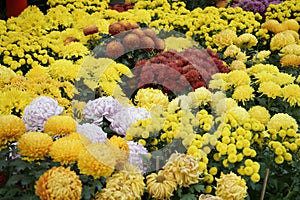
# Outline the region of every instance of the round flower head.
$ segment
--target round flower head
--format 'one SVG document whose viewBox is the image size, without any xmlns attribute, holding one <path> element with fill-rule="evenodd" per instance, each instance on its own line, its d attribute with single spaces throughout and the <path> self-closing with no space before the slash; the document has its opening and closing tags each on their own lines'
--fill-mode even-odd
<svg viewBox="0 0 300 200">
<path fill-rule="evenodd" d="M 128 141 L 127 143 L 129 147 L 130 151 L 129 159 L 129 163 L 139 168 L 142 172 L 144 175 L 147 171 L 146 160 L 148 157 L 148 150 L 142 145 L 136 142 L 132 141 Z"/>
<path fill-rule="evenodd" d="M 67 165 L 75 163 L 78 159 L 78 152 L 79 152 L 85 148 L 85 146 L 82 141 L 78 139 L 74 139 L 71 137 L 66 136 L 55 141 L 54 142 L 50 149 L 49 155 L 50 155 L 53 160 L 53 161 L 58 162 L 62 165 Z"/>
<path fill-rule="evenodd" d="M 85 119 L 91 120 L 94 123 L 98 125 L 101 125 L 104 117 L 109 120 L 110 120 L 113 115 L 118 112 L 122 109 L 122 106 L 117 100 L 110 96 L 106 97 L 104 97 L 98 98 L 94 100 L 88 102 L 84 110 Z"/>
<path fill-rule="evenodd" d="M 27 133 L 22 135 L 18 142 L 17 148 L 19 149 L 19 153 L 22 157 L 23 160 L 33 161 L 36 160 L 44 160 L 44 156 L 48 156 L 50 149 L 53 144 L 53 141 L 51 137 L 47 134 L 39 132 L 29 132 Z"/>
<path fill-rule="evenodd" d="M 254 97 L 254 93 L 253 95 L 254 89 L 249 85 L 240 85 L 242 86 L 237 86 L 234 90 L 233 95 L 232 93 L 232 98 L 239 102 L 242 102 L 243 104 L 243 106 L 245 102 L 253 99 Z"/>
<path fill-rule="evenodd" d="M 170 157 L 166 164 L 164 165 L 163 169 L 166 171 L 173 173 L 176 181 L 179 186 L 187 187 L 192 184 L 198 183 L 199 181 L 199 177 L 200 173 L 198 169 L 198 163 L 197 159 L 196 159 L 190 155 L 183 154 L 177 153 L 173 153 Z"/>
<path fill-rule="evenodd" d="M 77 132 L 84 134 L 85 136 L 89 138 L 91 142 L 105 142 L 107 138 L 107 133 L 104 132 L 101 127 L 98 126 L 94 124 L 88 123 L 84 123 L 82 124 L 77 124 Z"/>
<path fill-rule="evenodd" d="M 121 135 L 125 135 L 131 124 L 136 122 L 139 120 L 141 120 L 146 119 L 151 117 L 150 113 L 145 109 L 132 106 L 127 106 L 129 107 L 125 107 L 118 112 L 109 119 L 110 123 L 111 121 L 110 128 L 110 129 L 114 131 L 118 134 Z"/>
<path fill-rule="evenodd" d="M 288 30 L 292 30 L 298 32 L 298 31 L 300 27 L 300 26 L 296 19 L 288 19 L 284 21 L 283 20 L 282 25 L 285 26 Z"/>
<path fill-rule="evenodd" d="M 14 115 L 0 115 L 0 151 L 2 148 L 6 148 L 7 144 L 18 140 L 26 131 L 25 122 L 24 124 L 23 120 L 18 117 Z"/>
<path fill-rule="evenodd" d="M 265 82 L 264 82 L 259 85 L 258 92 L 263 94 L 270 98 L 275 99 L 277 97 L 281 97 L 282 95 L 282 88 L 277 84 L 271 81 L 267 81 Z"/>
<path fill-rule="evenodd" d="M 244 62 L 240 60 L 236 60 L 232 61 L 232 62 L 229 67 L 230 70 L 246 70 L 246 66 Z"/>
<path fill-rule="evenodd" d="M 16 75 L 14 71 L 9 68 L 6 67 L 2 65 L 0 65 L 0 85 L 1 89 L 6 83 L 9 83 L 12 78 L 16 77 Z"/>
<path fill-rule="evenodd" d="M 248 112 L 251 118 L 253 118 L 257 120 L 263 124 L 266 125 L 268 122 L 271 116 L 269 112 L 265 107 L 259 106 L 255 106 L 251 107 L 248 111 Z"/>
<path fill-rule="evenodd" d="M 214 41 L 216 45 L 220 48 L 222 48 L 232 45 L 237 39 L 237 37 L 236 32 L 233 31 L 229 29 L 224 29 L 226 30 L 222 30 L 220 33 L 219 32 L 216 36 Z"/>
<path fill-rule="evenodd" d="M 279 54 L 282 58 L 285 55 L 293 54 L 299 56 L 300 56 L 300 45 L 298 44 L 291 44 L 289 45 L 288 45 L 281 49 Z"/>
<path fill-rule="evenodd" d="M 22 117 L 23 121 L 25 122 L 27 131 L 38 131 L 42 132 L 44 129 L 44 125 L 47 119 L 52 116 L 60 115 L 63 111 L 63 107 L 59 106 L 57 101 L 56 100 L 49 97 L 43 96 L 42 96 L 35 99 L 24 109 L 24 113 Z"/>
<path fill-rule="evenodd" d="M 236 43 L 236 45 L 241 48 L 245 46 L 246 47 L 249 49 L 254 46 L 256 46 L 258 42 L 257 38 L 253 35 L 249 33 L 245 33 L 241 35 L 237 38 Z"/>
<path fill-rule="evenodd" d="M 54 166 L 43 174 L 39 178 L 36 182 L 35 187 L 34 185 L 35 190 L 35 194 L 42 200 L 66 200 L 64 199 L 73 200 L 81 200 L 82 184 L 78 175 L 73 171 L 70 170 L 70 168 L 65 168 L 61 166 L 60 167 L 56 167 Z"/>
<path fill-rule="evenodd" d="M 219 116 L 220 116 L 224 113 L 231 108 L 238 106 L 237 102 L 234 99 L 230 98 L 226 98 L 219 100 L 215 107 L 216 114 Z"/>
<path fill-rule="evenodd" d="M 116 160 L 114 156 L 115 149 L 112 148 L 111 145 L 107 145 L 106 143 L 92 143 L 88 145 L 87 145 L 85 149 L 80 151 L 78 157 L 78 166 L 80 173 L 93 176 L 96 179 L 101 177 L 102 176 L 106 177 L 110 176 L 113 172 L 114 171 L 114 167 L 116 164 Z"/>
<path fill-rule="evenodd" d="M 231 57 L 236 57 L 241 51 L 241 49 L 235 45 L 231 44 L 233 45 L 228 46 L 224 52 L 224 58 Z"/>
<path fill-rule="evenodd" d="M 250 83 L 250 78 L 249 76 L 245 71 L 241 70 L 235 70 L 228 73 L 227 79 L 227 83 L 234 86 L 249 85 Z"/>
<path fill-rule="evenodd" d="M 245 199 L 247 196 L 247 188 L 246 181 L 239 176 L 238 177 L 235 173 L 231 172 L 230 174 L 225 174 L 221 173 L 221 177 L 220 178 L 216 178 L 217 184 L 216 191 L 216 195 L 224 199 L 239 200 Z"/>
<path fill-rule="evenodd" d="M 147 190 L 149 193 L 149 195 L 155 199 L 161 200 L 170 199 L 171 195 L 172 197 L 173 195 L 174 190 L 177 188 L 177 183 L 175 178 L 172 172 L 167 172 L 163 170 L 161 170 L 157 173 L 159 174 L 153 173 L 149 174 L 146 178 L 146 184 Z"/>
<path fill-rule="evenodd" d="M 263 51 L 259 51 L 253 59 L 259 62 L 261 62 L 265 60 L 267 58 L 268 58 L 271 53 L 271 51 L 267 50 L 261 50 Z"/>
<path fill-rule="evenodd" d="M 137 105 L 137 106 L 142 107 L 148 110 L 151 110 L 153 106 L 160 105 L 164 108 L 166 109 L 168 105 L 169 101 L 167 96 L 163 94 L 162 90 L 150 88 L 145 88 L 147 89 L 142 89 L 138 90 L 137 94 L 135 95 L 134 100 Z"/>
<path fill-rule="evenodd" d="M 200 195 L 198 200 L 224 200 L 222 198 L 217 196 L 213 196 L 209 194 L 202 194 Z"/>
<path fill-rule="evenodd" d="M 299 107 L 300 103 L 300 89 L 299 85 L 295 84 L 290 84 L 288 85 L 283 88 L 282 89 L 282 93 L 284 100 L 288 102 L 291 105 L 289 106 L 294 106 L 298 105 Z"/>
<path fill-rule="evenodd" d="M 202 105 L 206 105 L 210 103 L 212 99 L 211 99 L 212 94 L 209 90 L 204 87 L 199 87 L 201 88 L 197 88 L 194 92 L 190 92 L 188 95 L 193 101 L 197 106 L 194 107 L 197 107 Z"/>
<path fill-rule="evenodd" d="M 124 139 L 119 136 L 114 135 L 107 141 L 107 145 L 111 145 L 111 148 L 114 149 L 114 155 L 112 155 L 116 157 L 118 167 L 119 167 L 124 164 L 124 163 L 128 161 L 129 157 L 129 154 L 130 150 L 128 145 L 125 139 Z"/>
<path fill-rule="evenodd" d="M 267 125 L 268 130 L 273 130 L 280 131 L 281 129 L 285 130 L 292 129 L 296 131 L 298 131 L 298 126 L 297 122 L 294 118 L 289 115 L 285 113 L 278 113 L 274 115 L 273 115 L 269 121 Z"/>
<path fill-rule="evenodd" d="M 96 200 L 100 200 L 121 199 L 127 200 L 136 199 L 140 199 L 144 192 L 145 183 L 144 182 L 144 178 L 140 171 L 136 168 L 132 166 L 120 170 L 114 173 L 112 176 L 107 178 L 106 183 L 106 188 L 105 188 L 96 194 L 95 199 Z"/>
<path fill-rule="evenodd" d="M 46 122 L 44 126 L 44 132 L 48 134 L 53 137 L 56 136 L 60 135 L 61 136 L 69 134 L 73 132 L 76 132 L 76 128 L 77 129 L 75 120 L 72 117 L 68 116 L 51 116 Z"/>
<path fill-rule="evenodd" d="M 288 55 L 284 55 L 280 60 L 280 64 L 284 67 L 285 66 L 291 66 L 296 67 L 300 66 L 300 56 L 298 55 L 290 54 L 286 54 Z"/>
<path fill-rule="evenodd" d="M 284 47 L 291 44 L 295 44 L 296 42 L 295 38 L 292 33 L 288 32 L 280 32 L 271 38 L 270 45 L 270 49 L 271 51 L 280 50 Z"/>
</svg>

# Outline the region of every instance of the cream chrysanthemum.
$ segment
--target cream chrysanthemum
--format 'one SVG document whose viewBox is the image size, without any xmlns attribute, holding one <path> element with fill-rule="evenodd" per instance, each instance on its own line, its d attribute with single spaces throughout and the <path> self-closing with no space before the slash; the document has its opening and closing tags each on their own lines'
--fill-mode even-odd
<svg viewBox="0 0 300 200">
<path fill-rule="evenodd" d="M 267 125 L 268 130 L 272 130 L 279 131 L 282 129 L 286 130 L 290 128 L 296 131 L 298 130 L 298 126 L 297 122 L 294 118 L 289 115 L 285 113 L 278 113 L 274 115 L 273 115 L 269 121 Z"/>
<path fill-rule="evenodd" d="M 24 124 L 23 120 L 18 117 L 14 115 L 1 115 L 0 118 L 0 151 L 2 148 L 6 148 L 7 144 L 18 140 L 26 131 L 25 122 Z"/>
<path fill-rule="evenodd" d="M 198 183 L 199 179 L 200 173 L 198 169 L 198 163 L 197 159 L 190 155 L 183 154 L 177 153 L 173 153 L 170 157 L 166 164 L 165 164 L 163 168 L 164 170 L 165 171 L 173 173 L 176 181 L 179 186 L 187 187 L 192 184 Z"/>
<path fill-rule="evenodd" d="M 39 178 L 36 182 L 35 187 L 34 185 L 36 195 L 42 200 L 66 200 L 64 199 L 73 200 L 81 200 L 82 184 L 78 175 L 73 171 L 70 170 L 70 168 L 65 168 L 61 166 L 59 167 L 53 167 L 42 175 Z"/>
<path fill-rule="evenodd" d="M 53 141 L 51 137 L 47 134 L 39 132 L 26 132 L 28 133 L 22 135 L 18 141 L 17 149 L 18 148 L 19 149 L 19 153 L 22 157 L 23 160 L 33 161 L 36 160 L 44 160 L 45 156 L 48 156 L 50 149 L 53 144 Z"/>
<path fill-rule="evenodd" d="M 251 118 L 253 118 L 257 120 L 263 124 L 266 125 L 270 119 L 271 116 L 269 112 L 265 107 L 259 106 L 253 106 L 255 107 L 251 107 L 248 111 L 249 114 Z"/>
<path fill-rule="evenodd" d="M 173 173 L 164 171 L 165 170 L 161 170 L 156 174 L 157 173 L 152 173 L 147 176 L 146 179 L 146 186 L 150 196 L 156 199 L 161 200 L 168 200 L 172 196 L 174 191 L 177 187 L 177 183 Z"/>
<path fill-rule="evenodd" d="M 77 128 L 75 120 L 72 117 L 68 116 L 51 116 L 45 123 L 44 128 L 44 132 L 48 134 L 53 137 L 55 136 L 62 135 L 66 135 L 76 131 Z"/>
<path fill-rule="evenodd" d="M 216 195 L 224 199 L 233 200 L 242 200 L 246 198 L 247 196 L 247 188 L 246 181 L 232 172 L 229 174 L 224 174 L 222 173 L 220 178 L 216 178 L 217 184 L 216 191 Z"/>
</svg>

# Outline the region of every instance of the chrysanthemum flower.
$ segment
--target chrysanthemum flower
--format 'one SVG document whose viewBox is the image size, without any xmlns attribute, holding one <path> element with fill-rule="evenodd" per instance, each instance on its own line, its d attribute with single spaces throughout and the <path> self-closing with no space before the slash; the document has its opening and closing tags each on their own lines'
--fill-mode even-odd
<svg viewBox="0 0 300 200">
<path fill-rule="evenodd" d="M 173 153 L 170 157 L 166 164 L 165 164 L 163 168 L 164 170 L 165 171 L 173 173 L 176 181 L 179 186 L 187 187 L 192 184 L 198 183 L 199 181 L 199 177 L 200 173 L 198 169 L 198 160 L 193 157 L 194 156 L 183 154 L 177 153 Z"/>
<path fill-rule="evenodd" d="M 271 51 L 280 50 L 284 47 L 291 44 L 295 44 L 296 42 L 295 38 L 292 33 L 284 31 L 285 32 L 281 32 L 272 37 L 270 43 L 270 49 Z"/>
<path fill-rule="evenodd" d="M 275 99 L 277 97 L 281 97 L 282 95 L 282 88 L 277 84 L 271 81 L 269 81 L 261 83 L 258 89 L 258 92 L 266 95 L 267 97 Z"/>
<path fill-rule="evenodd" d="M 232 62 L 229 67 L 230 70 L 246 70 L 246 66 L 244 62 L 240 60 L 236 60 L 232 61 Z"/>
<path fill-rule="evenodd" d="M 74 81 L 77 76 L 78 72 L 80 68 L 80 65 L 76 64 L 75 65 L 72 61 L 64 59 L 59 59 L 61 60 L 56 60 L 52 63 L 50 64 L 49 69 L 49 74 L 50 74 L 52 78 L 59 80 Z"/>
<path fill-rule="evenodd" d="M 251 107 L 248 111 L 248 112 L 251 118 L 253 118 L 257 120 L 263 124 L 266 125 L 268 122 L 271 116 L 269 112 L 265 107 L 259 106 L 255 106 Z"/>
<path fill-rule="evenodd" d="M 236 70 L 229 72 L 227 78 L 227 82 L 231 85 L 236 86 L 245 85 L 249 85 L 250 83 L 250 78 L 248 74 L 244 71 L 240 70 Z"/>
<path fill-rule="evenodd" d="M 229 174 L 225 174 L 221 173 L 221 177 L 220 178 L 216 178 L 217 184 L 216 191 L 216 195 L 224 199 L 239 200 L 245 199 L 247 196 L 247 188 L 246 181 L 232 172 Z"/>
<path fill-rule="evenodd" d="M 238 101 L 243 103 L 244 105 L 245 101 L 248 101 L 254 98 L 254 93 L 253 95 L 254 89 L 249 85 L 240 85 L 242 86 L 237 86 L 234 91 L 232 97 L 234 99 Z"/>
<path fill-rule="evenodd" d="M 292 54 L 287 54 L 289 55 L 284 55 L 280 60 L 280 64 L 283 66 L 289 66 L 298 67 L 300 64 L 300 56 Z"/>
<path fill-rule="evenodd" d="M 51 146 L 49 154 L 53 160 L 53 161 L 58 162 L 62 165 L 67 165 L 75 163 L 78 159 L 78 152 L 79 152 L 85 148 L 85 147 L 82 141 L 78 139 L 74 139 L 71 137 L 66 136 L 55 141 L 54 142 L 52 146 Z"/>
<path fill-rule="evenodd" d="M 148 157 L 148 150 L 142 145 L 136 142 L 132 141 L 128 141 L 127 143 L 129 147 L 130 151 L 129 160 L 128 158 L 129 163 L 137 167 L 141 170 L 144 175 L 147 171 L 146 160 Z"/>
<path fill-rule="evenodd" d="M 78 175 L 73 171 L 70 170 L 70 168 L 65 168 L 61 166 L 59 167 L 53 167 L 42 175 L 40 177 L 36 182 L 35 187 L 34 185 L 36 195 L 42 200 L 63 200 L 67 199 L 72 200 L 81 200 L 82 184 Z"/>
<path fill-rule="evenodd" d="M 268 130 L 273 130 L 280 131 L 282 129 L 286 130 L 290 128 L 295 130 L 296 132 L 298 129 L 298 125 L 295 119 L 289 115 L 285 113 L 278 113 L 274 115 L 273 115 L 269 121 L 267 125 Z"/>
<path fill-rule="evenodd" d="M 235 45 L 231 44 L 233 45 L 228 46 L 224 52 L 224 58 L 230 57 L 234 57 L 238 55 L 239 52 L 240 54 L 241 50 L 241 49 Z"/>
<path fill-rule="evenodd" d="M 139 120 L 141 120 L 146 119 L 151 117 L 150 113 L 144 108 L 142 108 L 131 106 L 127 106 L 129 107 L 125 107 L 118 112 L 109 119 L 110 123 L 111 121 L 110 128 L 110 129 L 114 131 L 118 134 L 121 135 L 125 135 L 131 124 L 136 122 Z"/>
<path fill-rule="evenodd" d="M 18 142 L 17 148 L 19 149 L 19 153 L 22 157 L 23 160 L 33 161 L 36 160 L 43 160 L 45 156 L 48 156 L 51 147 L 53 143 L 53 141 L 51 137 L 47 134 L 39 132 L 29 132 L 27 133 L 22 135 Z"/>
<path fill-rule="evenodd" d="M 226 98 L 219 100 L 217 104 L 215 106 L 215 110 L 217 115 L 220 116 L 231 108 L 238 106 L 237 102 L 234 99 L 230 98 Z"/>
<path fill-rule="evenodd" d="M 222 198 L 217 196 L 213 196 L 209 194 L 202 194 L 200 195 L 198 200 L 224 200 Z"/>
<path fill-rule="evenodd" d="M 109 120 L 115 113 L 119 112 L 122 108 L 122 106 L 117 100 L 110 96 L 106 97 L 97 98 L 96 100 L 88 101 L 84 110 L 84 114 L 86 119 L 90 120 L 97 125 L 98 125 L 102 124 L 103 118 L 104 117 Z"/>
<path fill-rule="evenodd" d="M 148 191 L 151 196 L 152 197 L 159 200 L 168 200 L 172 196 L 174 191 L 177 187 L 177 182 L 172 172 L 167 172 L 163 170 L 161 170 L 156 174 L 157 173 L 152 173 L 147 176 L 146 179 L 146 186 Z"/>
<path fill-rule="evenodd" d="M 235 42 L 236 45 L 241 48 L 245 46 L 246 47 L 249 49 L 253 47 L 254 46 L 256 46 L 258 42 L 257 38 L 253 35 L 249 33 L 245 33 L 241 35 L 240 35 Z"/>
<path fill-rule="evenodd" d="M 295 84 L 292 84 L 288 85 L 283 88 L 282 89 L 282 95 L 285 101 L 286 101 L 292 106 L 298 105 L 299 107 L 300 103 L 300 89 L 299 85 Z"/>
<path fill-rule="evenodd" d="M 14 77 L 16 77 L 16 75 L 14 71 L 9 68 L 6 67 L 2 65 L 0 65 L 0 87 L 2 88 L 5 84 L 10 82 L 10 80 Z"/>
<path fill-rule="evenodd" d="M 75 120 L 72 117 L 68 116 L 53 116 L 48 119 L 47 120 L 44 126 L 44 132 L 48 134 L 53 137 L 59 135 L 66 135 L 76 131 L 76 129 L 77 129 Z"/>
<path fill-rule="evenodd" d="M 261 62 L 265 60 L 267 58 L 268 58 L 271 53 L 271 51 L 267 50 L 261 50 L 263 51 L 259 51 L 253 59 L 259 62 Z"/>
<path fill-rule="evenodd" d="M 279 54 L 282 58 L 285 55 L 293 54 L 299 56 L 300 56 L 300 45 L 298 44 L 291 44 L 289 45 L 288 45 L 281 49 Z"/>
<path fill-rule="evenodd" d="M 112 155 L 116 158 L 117 162 L 117 167 L 119 167 L 124 164 L 124 163 L 128 161 L 129 157 L 130 151 L 129 147 L 125 139 L 124 139 L 119 136 L 114 135 L 107 141 L 107 145 L 111 145 L 111 148 L 114 149 L 114 155 Z"/>
<path fill-rule="evenodd" d="M 21 135 L 22 135 L 26 132 L 26 128 L 25 124 L 22 119 L 14 115 L 1 115 L 0 118 L 0 151 L 2 148 L 6 148 L 7 144 L 11 142 L 17 141 Z"/>
<path fill-rule="evenodd" d="M 145 183 L 144 182 L 144 178 L 140 171 L 136 168 L 131 166 L 131 167 L 123 169 L 114 173 L 112 176 L 107 178 L 106 183 L 106 188 L 105 188 L 100 192 L 98 192 L 95 196 L 95 200 L 100 200 L 121 199 L 127 200 L 136 199 L 140 199 L 144 192 Z"/>
<path fill-rule="evenodd" d="M 137 105 L 138 106 L 144 108 L 148 110 L 151 110 L 153 106 L 157 105 L 161 105 L 162 107 L 166 109 L 169 103 L 168 98 L 161 90 L 157 89 L 149 88 L 145 88 L 147 89 L 141 89 L 139 90 L 134 98 L 134 100 Z"/>
<path fill-rule="evenodd" d="M 219 32 L 216 36 L 214 41 L 216 45 L 220 48 L 224 48 L 224 47 L 232 45 L 237 39 L 237 37 L 236 32 L 229 29 L 224 29 L 226 30 L 222 30 L 220 33 Z"/>
<path fill-rule="evenodd" d="M 101 177 L 102 176 L 106 177 L 110 176 L 113 172 L 116 164 L 116 160 L 113 154 L 115 152 L 111 145 L 107 145 L 106 143 L 92 143 L 88 145 L 87 145 L 85 150 L 80 151 L 78 157 L 78 167 L 80 171 L 80 173 L 93 176 L 96 179 Z"/>
<path fill-rule="evenodd" d="M 189 93 L 188 96 L 194 101 L 198 103 L 196 103 L 197 107 L 202 105 L 206 105 L 210 103 L 211 102 L 212 94 L 209 90 L 204 87 L 199 87 L 201 88 L 197 88 L 194 92 Z"/>
<path fill-rule="evenodd" d="M 25 122 L 27 131 L 43 131 L 44 129 L 44 125 L 47 119 L 52 116 L 60 115 L 63 111 L 63 107 L 59 106 L 57 101 L 56 100 L 49 97 L 43 96 L 42 96 L 35 99 L 24 109 L 24 113 L 22 117 L 23 121 Z"/>
<path fill-rule="evenodd" d="M 107 138 L 107 133 L 104 132 L 101 127 L 98 126 L 94 124 L 86 123 L 82 123 L 84 124 L 77 124 L 77 132 L 81 133 L 87 137 L 92 141 L 90 142 L 105 142 Z"/>
</svg>

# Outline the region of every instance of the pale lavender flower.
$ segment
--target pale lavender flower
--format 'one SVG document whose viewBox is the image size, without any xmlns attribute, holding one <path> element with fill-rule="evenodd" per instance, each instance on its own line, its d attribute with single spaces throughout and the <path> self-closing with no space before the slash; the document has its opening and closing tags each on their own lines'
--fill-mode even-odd
<svg viewBox="0 0 300 200">
<path fill-rule="evenodd" d="M 61 115 L 62 111 L 63 111 L 63 107 L 59 106 L 58 103 L 55 99 L 49 97 L 43 96 L 42 96 L 33 100 L 29 105 L 25 107 L 24 112 L 22 118 L 26 125 L 26 130 L 29 131 L 37 131 L 42 132 L 44 129 L 44 125 L 48 118 L 52 116 Z"/>
<path fill-rule="evenodd" d="M 95 124 L 97 125 L 101 125 L 103 121 L 103 117 L 104 117 L 109 120 L 112 116 L 113 115 L 118 112 L 122 109 L 122 106 L 117 100 L 110 96 L 106 97 L 101 97 L 94 100 L 92 100 L 88 101 L 84 110 L 84 113 L 85 119 L 90 120 Z"/>
<path fill-rule="evenodd" d="M 144 175 L 147 171 L 147 164 L 146 162 L 148 158 L 148 150 L 142 145 L 136 142 L 132 141 L 128 141 L 127 143 L 129 147 L 130 151 L 129 162 L 130 164 L 134 165 L 139 168 L 142 172 Z"/>
<path fill-rule="evenodd" d="M 94 124 L 90 123 L 86 123 L 82 124 L 77 124 L 77 132 L 84 134 L 85 136 L 89 138 L 92 143 L 97 142 L 105 142 L 107 138 L 107 133 L 104 132 L 101 127 L 98 126 Z"/>
<path fill-rule="evenodd" d="M 142 108 L 135 107 L 133 106 L 128 106 L 130 107 L 125 107 L 114 115 L 108 120 L 111 122 L 110 127 L 110 129 L 114 131 L 118 134 L 121 135 L 125 135 L 131 124 L 136 122 L 139 120 L 141 120 L 146 119 L 151 117 L 151 115 L 146 109 Z"/>
</svg>

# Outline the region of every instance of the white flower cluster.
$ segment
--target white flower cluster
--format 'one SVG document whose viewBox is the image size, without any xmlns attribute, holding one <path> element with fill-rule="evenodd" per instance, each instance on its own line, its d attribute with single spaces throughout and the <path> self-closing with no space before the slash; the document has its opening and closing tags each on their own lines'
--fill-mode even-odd
<svg viewBox="0 0 300 200">
<path fill-rule="evenodd" d="M 89 123 L 86 123 L 82 124 L 77 124 L 77 132 L 84 134 L 85 136 L 89 138 L 92 143 L 97 142 L 105 142 L 107 138 L 107 133 L 104 132 L 101 127 L 98 126 L 94 124 Z"/>
<path fill-rule="evenodd" d="M 57 101 L 54 99 L 49 97 L 43 96 L 42 96 L 35 99 L 24 109 L 24 113 L 22 117 L 22 118 L 26 125 L 26 130 L 29 131 L 37 131 L 42 132 L 44 129 L 44 125 L 48 118 L 52 116 L 61 115 L 62 111 L 63 111 L 63 107 L 59 106 Z"/>
<path fill-rule="evenodd" d="M 130 151 L 129 162 L 130 164 L 134 165 L 139 168 L 142 172 L 144 175 L 147 171 L 146 161 L 148 158 L 148 150 L 142 145 L 136 142 L 132 141 L 128 141 L 127 143 L 129 147 Z"/>
</svg>

